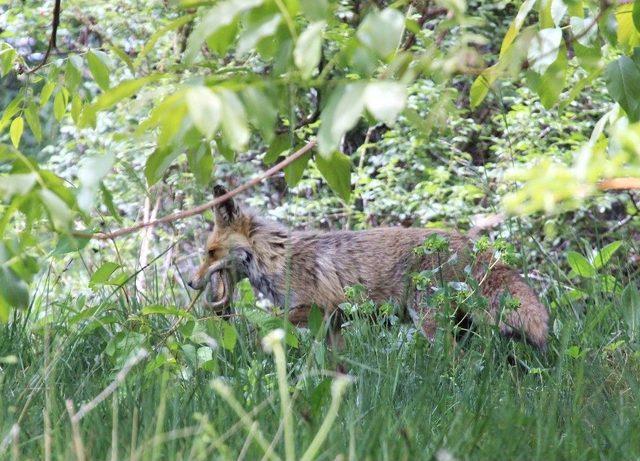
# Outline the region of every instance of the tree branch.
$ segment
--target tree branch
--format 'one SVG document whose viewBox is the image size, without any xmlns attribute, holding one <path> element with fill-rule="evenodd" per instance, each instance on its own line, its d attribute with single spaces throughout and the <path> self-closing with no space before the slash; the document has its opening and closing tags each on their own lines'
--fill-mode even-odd
<svg viewBox="0 0 640 461">
<path fill-rule="evenodd" d="M 50 55 L 53 48 L 56 48 L 57 32 L 60 20 L 61 4 L 61 0 L 55 0 L 52 23 L 52 30 L 46 52 L 41 62 L 36 66 L 28 71 L 26 72 L 29 74 L 33 73 L 45 65 Z"/>
<path fill-rule="evenodd" d="M 202 205 L 186 210 L 168 215 L 161 218 L 145 222 L 141 222 L 130 227 L 123 228 L 109 233 L 95 233 L 73 232 L 72 235 L 76 237 L 89 239 L 108 240 L 132 233 L 145 228 L 182 219 L 200 214 L 221 203 L 256 185 L 280 171 L 290 164 L 310 151 L 316 144 L 316 140 L 311 140 L 304 146 L 279 163 L 269 169 L 246 183 L 221 196 Z"/>
<path fill-rule="evenodd" d="M 626 177 L 622 178 L 615 178 L 602 180 L 597 183 L 598 189 L 602 191 L 611 191 L 615 190 L 619 191 L 626 190 L 640 190 L 640 178 Z"/>
</svg>

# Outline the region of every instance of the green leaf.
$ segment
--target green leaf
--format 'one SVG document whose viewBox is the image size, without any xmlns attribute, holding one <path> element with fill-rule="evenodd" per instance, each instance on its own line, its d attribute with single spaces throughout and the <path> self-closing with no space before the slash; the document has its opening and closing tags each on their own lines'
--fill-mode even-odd
<svg viewBox="0 0 640 461">
<path fill-rule="evenodd" d="M 203 86 L 196 86 L 188 89 L 186 95 L 187 105 L 191 119 L 198 130 L 208 139 L 212 139 L 216 133 L 222 117 L 222 104 L 219 97 L 212 91 L 208 88 Z"/>
<path fill-rule="evenodd" d="M 365 105 L 370 114 L 378 120 L 390 125 L 394 123 L 397 117 L 404 108 L 406 104 L 406 90 L 404 85 L 400 83 L 388 81 L 380 81 L 367 84 L 364 94 Z"/>
<path fill-rule="evenodd" d="M 227 90 L 222 90 L 219 95 L 221 100 L 223 109 L 222 129 L 225 136 L 225 140 L 231 148 L 237 151 L 243 150 L 246 146 L 249 140 L 250 134 L 247 124 L 246 115 L 243 105 L 237 95 L 231 91 Z"/>
<path fill-rule="evenodd" d="M 193 318 L 193 315 L 184 309 L 182 309 L 175 307 L 168 307 L 160 305 L 152 305 L 143 307 L 140 311 L 140 315 L 157 315 L 170 316 L 168 315 L 184 318 Z M 112 263 L 106 263 L 109 264 L 114 264 Z"/>
<path fill-rule="evenodd" d="M 0 265 L 0 303 L 4 302 L 9 306 L 15 308 L 26 308 L 29 303 L 29 292 L 27 283 L 19 278 L 14 271 L 4 265 Z"/>
<path fill-rule="evenodd" d="M 142 87 L 163 77 L 161 74 L 155 74 L 137 79 L 127 80 L 99 96 L 93 104 L 93 109 L 97 111 L 108 109 L 122 100 L 135 94 Z"/>
<path fill-rule="evenodd" d="M 102 192 L 103 201 L 108 210 L 111 215 L 118 223 L 122 224 L 123 220 L 115 205 L 112 194 L 106 186 L 102 182 L 100 185 L 101 194 Z"/>
<path fill-rule="evenodd" d="M 55 94 L 54 100 L 54 116 L 57 121 L 60 122 L 64 116 L 66 109 L 67 102 L 62 89 Z"/>
<path fill-rule="evenodd" d="M 349 201 L 351 190 L 351 162 L 348 156 L 340 152 L 335 151 L 329 158 L 321 155 L 315 158 L 316 166 L 329 185 L 332 190 L 346 202 Z"/>
<path fill-rule="evenodd" d="M 630 58 L 626 56 L 622 56 L 609 64 L 605 72 L 605 79 L 607 83 L 607 89 L 614 100 L 623 108 L 631 122 L 635 122 L 640 120 L 640 89 L 640 67 Z"/>
<path fill-rule="evenodd" d="M 584 18 L 572 16 L 570 19 L 570 24 L 572 35 L 577 38 L 577 43 L 581 44 L 582 46 L 589 47 L 594 45 L 594 41 L 597 36 L 598 29 L 596 19 L 591 17 Z"/>
<path fill-rule="evenodd" d="M 632 15 L 633 23 L 635 27 L 636 31 L 640 32 L 640 0 L 634 0 L 633 4 Z"/>
<path fill-rule="evenodd" d="M 23 95 L 21 90 L 16 96 L 5 108 L 3 112 L 2 117 L 0 120 L 0 132 L 2 132 L 7 124 L 11 121 L 15 114 L 20 110 L 23 99 Z"/>
<path fill-rule="evenodd" d="M 632 49 L 640 44 L 640 30 L 637 30 L 634 24 L 633 10 L 635 9 L 635 5 L 629 3 L 618 4 L 615 14 L 617 25 L 616 35 L 618 44 L 626 51 Z"/>
<path fill-rule="evenodd" d="M 567 73 L 568 62 L 564 45 L 561 45 L 561 49 L 555 62 L 541 75 L 532 71 L 528 71 L 526 75 L 528 85 L 539 95 L 541 102 L 545 108 L 549 109 L 556 103 L 565 86 Z"/>
<path fill-rule="evenodd" d="M 310 24 L 299 36 L 294 49 L 294 63 L 301 72 L 303 78 L 309 78 L 317 68 L 321 60 L 322 48 L 322 37 L 323 31 L 327 24 L 323 21 L 319 21 Z"/>
<path fill-rule="evenodd" d="M 536 0 L 525 0 L 521 6 L 515 18 L 504 37 L 501 45 L 499 57 L 502 58 L 511 46 L 522 26 L 528 14 L 536 3 Z"/>
<path fill-rule="evenodd" d="M 189 168 L 194 175 L 198 184 L 202 186 L 208 185 L 212 177 L 213 165 L 213 158 L 210 147 L 210 143 L 201 143 L 197 149 L 190 149 L 187 153 L 187 157 Z"/>
<path fill-rule="evenodd" d="M 56 86 L 56 83 L 52 81 L 47 81 L 43 86 L 40 93 L 40 98 L 39 102 L 41 107 L 45 105 L 47 103 L 51 96 Z"/>
<path fill-rule="evenodd" d="M 30 129 L 37 141 L 42 141 L 42 131 L 37 105 L 32 101 L 28 106 L 24 112 L 24 116 Z"/>
<path fill-rule="evenodd" d="M 78 206 L 83 210 L 88 212 L 96 206 L 95 200 L 102 180 L 112 168 L 115 160 L 114 156 L 110 152 L 102 155 L 96 155 L 84 157 L 81 161 L 78 169 L 77 176 L 81 186 L 78 192 L 77 197 Z"/>
<path fill-rule="evenodd" d="M 69 225 L 73 217 L 73 213 L 65 201 L 58 195 L 49 189 L 42 189 L 38 191 L 38 193 L 49 215 L 49 218 L 56 228 L 67 228 Z"/>
<path fill-rule="evenodd" d="M 0 45 L 0 77 L 5 76 L 11 69 L 14 63 L 15 58 L 17 55 L 16 51 L 6 42 L 2 42 Z"/>
<path fill-rule="evenodd" d="M 471 108 L 475 108 L 481 104 L 493 84 L 497 78 L 499 71 L 498 65 L 496 64 L 482 71 L 480 75 L 475 79 L 470 89 L 470 102 Z"/>
<path fill-rule="evenodd" d="M 222 345 L 227 350 L 231 351 L 234 349 L 237 342 L 238 335 L 234 325 L 230 323 L 225 321 L 223 322 Z"/>
<path fill-rule="evenodd" d="M 578 253 L 574 251 L 569 251 L 567 254 L 567 260 L 572 270 L 578 275 L 582 277 L 589 278 L 595 276 L 596 272 L 594 267 L 591 264 L 585 257 Z"/>
<path fill-rule="evenodd" d="M 609 261 L 613 255 L 620 247 L 624 243 L 621 241 L 616 241 L 607 245 L 597 252 L 594 256 L 593 261 L 593 265 L 595 269 L 599 269 L 605 266 Z"/>
<path fill-rule="evenodd" d="M 36 183 L 38 177 L 37 173 L 15 173 L 13 174 L 0 176 L 0 191 L 5 198 L 10 198 L 16 195 L 24 195 L 28 193 Z"/>
<path fill-rule="evenodd" d="M 278 115 L 278 111 L 276 106 L 266 92 L 261 91 L 253 86 L 250 86 L 241 93 L 242 100 L 246 107 L 249 120 L 261 133 L 264 140 L 270 142 L 273 138 Z"/>
<path fill-rule="evenodd" d="M 287 134 L 281 134 L 274 138 L 264 156 L 263 161 L 267 166 L 273 163 L 281 156 L 287 155 L 290 151 L 290 136 Z"/>
<path fill-rule="evenodd" d="M 360 42 L 369 48 L 377 52 L 379 56 L 385 59 L 395 53 L 399 45 L 404 28 L 404 15 L 399 11 L 392 8 L 387 8 L 381 11 L 373 11 L 365 17 L 358 29 L 356 35 Z"/>
<path fill-rule="evenodd" d="M 194 29 L 189 37 L 187 47 L 183 57 L 186 64 L 190 64 L 198 53 L 203 42 L 208 38 L 224 27 L 232 25 L 238 15 L 243 12 L 262 4 L 262 0 L 229 0 L 218 3 L 212 7 Z"/>
<path fill-rule="evenodd" d="M 556 27 L 560 26 L 562 20 L 568 11 L 568 7 L 563 0 L 550 0 L 550 14 L 553 22 Z"/>
<path fill-rule="evenodd" d="M 151 186 L 160 180 L 166 170 L 175 159 L 180 155 L 181 151 L 177 149 L 173 149 L 170 147 L 165 147 L 163 148 L 157 148 L 149 157 L 145 165 L 145 175 L 148 185 Z"/>
<path fill-rule="evenodd" d="M 303 14 L 309 21 L 318 21 L 326 19 L 329 13 L 329 6 L 327 0 L 301 0 L 301 6 Z"/>
<path fill-rule="evenodd" d="M 285 175 L 285 179 L 289 187 L 293 187 L 299 182 L 303 175 L 305 169 L 311 156 L 310 151 L 297 159 L 291 164 L 284 168 Z"/>
<path fill-rule="evenodd" d="M 82 97 L 80 94 L 76 94 L 73 98 L 71 103 L 71 107 L 70 114 L 74 123 L 78 124 L 80 121 L 80 117 L 82 109 Z"/>
<path fill-rule="evenodd" d="M 321 155 L 330 155 L 337 149 L 340 142 L 345 133 L 354 127 L 362 114 L 365 104 L 365 100 L 364 96 L 366 88 L 366 84 L 362 83 L 353 83 L 337 89 L 330 95 L 327 105 L 321 113 L 321 124 L 318 134 L 318 149 Z"/>
<path fill-rule="evenodd" d="M 532 40 L 529 46 L 527 57 L 529 61 L 530 67 L 533 71 L 542 75 L 552 63 L 556 60 L 562 38 L 562 30 L 559 28 L 547 28 L 539 31 Z"/>
<path fill-rule="evenodd" d="M 101 285 L 107 285 L 112 275 L 117 269 L 121 267 L 119 264 L 112 262 L 105 262 L 93 273 L 90 279 L 89 284 L 90 288 Z"/>
<path fill-rule="evenodd" d="M 277 13 L 264 18 L 262 18 L 262 22 L 247 24 L 244 31 L 238 40 L 238 44 L 236 50 L 238 55 L 242 55 L 254 49 L 260 41 L 275 34 L 282 20 L 281 14 Z"/>
<path fill-rule="evenodd" d="M 90 239 L 74 237 L 68 234 L 64 234 L 60 236 L 55 248 L 52 253 L 52 256 L 59 256 L 73 252 L 81 251 L 90 241 Z"/>
<path fill-rule="evenodd" d="M 101 52 L 89 50 L 86 56 L 89 69 L 94 79 L 102 90 L 108 90 L 110 85 L 110 71 L 107 62 L 108 62 L 105 54 Z"/>
<path fill-rule="evenodd" d="M 83 68 L 83 64 L 81 58 L 77 55 L 70 55 L 66 62 L 65 71 L 65 87 L 71 92 L 75 92 L 82 79 L 81 69 Z"/>
<path fill-rule="evenodd" d="M 21 117 L 16 117 L 12 122 L 10 128 L 10 138 L 12 143 L 15 148 L 18 148 L 23 133 L 24 127 L 24 119 Z"/>
</svg>

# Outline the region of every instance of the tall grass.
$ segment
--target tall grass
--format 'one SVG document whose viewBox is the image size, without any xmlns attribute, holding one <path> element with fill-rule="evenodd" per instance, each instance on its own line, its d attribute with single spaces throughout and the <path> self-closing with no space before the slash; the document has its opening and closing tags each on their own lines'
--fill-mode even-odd
<svg viewBox="0 0 640 461">
<path fill-rule="evenodd" d="M 346 347 L 340 352 L 328 350 L 324 342 L 307 331 L 298 331 L 298 348 L 286 347 L 279 337 L 269 336 L 261 348 L 263 333 L 242 309 L 232 321 L 238 334 L 234 345 L 216 343 L 203 329 L 204 342 L 194 343 L 193 320 L 170 314 L 142 316 L 134 298 L 106 290 L 83 304 L 75 297 L 52 301 L 43 288 L 30 311 L 18 312 L 11 323 L 0 327 L 0 459 L 133 459 L 138 460 L 227 459 L 433 459 L 640 459 L 640 407 L 640 357 L 638 350 L 640 307 L 637 303 L 637 274 L 624 274 L 618 278 L 628 291 L 611 293 L 604 276 L 584 282 L 585 299 L 567 297 L 570 282 L 552 284 L 545 301 L 553 307 L 553 333 L 548 350 L 542 354 L 524 344 L 503 339 L 490 327 L 480 327 L 454 345 L 446 330 L 430 345 L 408 325 L 390 325 L 355 316 L 344 329 Z M 176 302 L 170 289 L 158 291 L 151 304 L 171 305 Z M 336 361 L 347 368 L 353 384 L 335 378 Z M 153 279 L 151 286 L 163 286 L 164 281 Z"/>
</svg>

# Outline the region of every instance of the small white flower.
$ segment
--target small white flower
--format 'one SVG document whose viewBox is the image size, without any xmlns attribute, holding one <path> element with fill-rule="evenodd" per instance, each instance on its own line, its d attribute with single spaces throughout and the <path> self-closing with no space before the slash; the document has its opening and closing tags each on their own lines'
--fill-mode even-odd
<svg viewBox="0 0 640 461">
<path fill-rule="evenodd" d="M 280 343 L 284 340 L 285 336 L 285 331 L 282 329 L 275 329 L 267 334 L 262 341 L 263 349 L 267 352 L 272 352 L 275 345 Z"/>
</svg>

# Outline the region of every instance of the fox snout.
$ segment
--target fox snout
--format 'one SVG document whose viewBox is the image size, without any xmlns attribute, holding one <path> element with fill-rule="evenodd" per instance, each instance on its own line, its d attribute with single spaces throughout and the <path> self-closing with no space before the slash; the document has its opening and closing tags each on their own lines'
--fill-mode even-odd
<svg viewBox="0 0 640 461">
<path fill-rule="evenodd" d="M 225 259 L 216 262 L 210 265 L 205 264 L 198 269 L 192 278 L 187 284 L 191 288 L 195 290 L 201 290 L 205 288 L 212 274 L 228 267 L 228 261 Z"/>
</svg>

